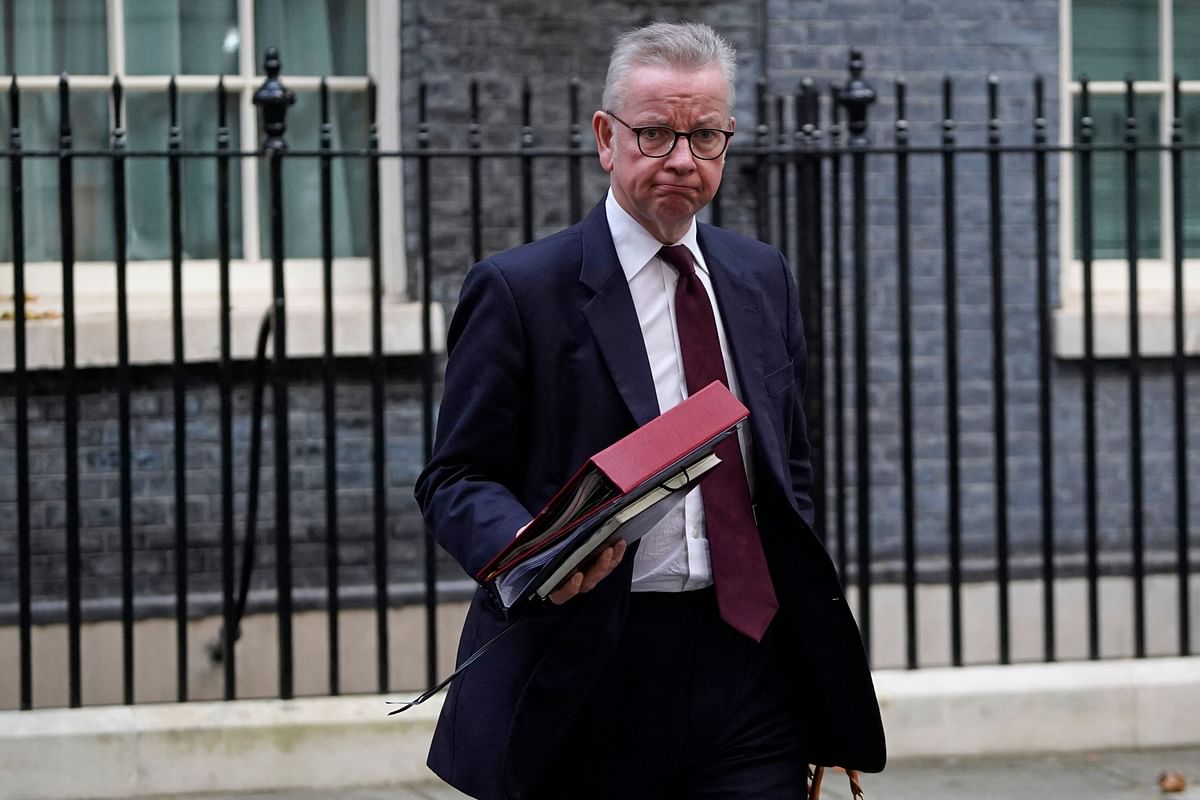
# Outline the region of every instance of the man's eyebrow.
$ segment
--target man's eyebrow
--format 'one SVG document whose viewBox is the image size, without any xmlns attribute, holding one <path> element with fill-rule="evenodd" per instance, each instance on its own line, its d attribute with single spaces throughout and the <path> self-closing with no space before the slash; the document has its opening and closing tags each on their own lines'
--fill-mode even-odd
<svg viewBox="0 0 1200 800">
<path fill-rule="evenodd" d="M 724 128 L 729 117 L 713 114 L 702 116 L 688 128 L 679 130 L 693 130 L 709 128 Z M 674 125 L 661 116 L 656 116 L 647 121 L 639 121 L 631 122 L 632 127 L 663 127 L 675 130 Z"/>
<path fill-rule="evenodd" d="M 636 127 L 671 127 L 670 123 L 666 121 L 666 118 L 662 116 L 655 116 L 647 118 L 645 121 L 635 119 L 631 124 Z"/>
</svg>

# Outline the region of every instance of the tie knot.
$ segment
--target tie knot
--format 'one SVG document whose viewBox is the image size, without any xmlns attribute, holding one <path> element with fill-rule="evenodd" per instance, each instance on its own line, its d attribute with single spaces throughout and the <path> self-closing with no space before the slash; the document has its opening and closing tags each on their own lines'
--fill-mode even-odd
<svg viewBox="0 0 1200 800">
<path fill-rule="evenodd" d="M 659 252 L 660 257 L 669 264 L 682 276 L 694 275 L 695 269 L 693 258 L 688 248 L 684 245 L 663 246 Z"/>
</svg>

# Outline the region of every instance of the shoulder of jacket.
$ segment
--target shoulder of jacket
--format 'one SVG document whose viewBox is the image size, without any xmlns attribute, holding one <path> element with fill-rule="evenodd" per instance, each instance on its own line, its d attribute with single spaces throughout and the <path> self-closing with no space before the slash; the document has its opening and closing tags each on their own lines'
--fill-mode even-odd
<svg viewBox="0 0 1200 800">
<path fill-rule="evenodd" d="M 719 243 L 723 246 L 739 248 L 756 256 L 779 257 L 780 253 L 777 247 L 754 238 L 707 223 L 698 223 L 699 236 L 702 242 L 706 240 Z"/>
<path fill-rule="evenodd" d="M 547 237 L 503 251 L 487 258 L 482 262 L 493 265 L 507 280 L 520 281 L 534 276 L 543 279 L 556 268 L 574 267 L 576 274 L 582 257 L 582 242 L 579 226 L 572 226 Z"/>
</svg>

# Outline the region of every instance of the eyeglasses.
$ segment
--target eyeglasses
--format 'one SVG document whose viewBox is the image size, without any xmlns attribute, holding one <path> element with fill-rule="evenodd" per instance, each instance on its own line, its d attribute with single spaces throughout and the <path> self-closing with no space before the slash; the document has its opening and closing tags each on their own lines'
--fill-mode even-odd
<svg viewBox="0 0 1200 800">
<path fill-rule="evenodd" d="M 672 152 L 680 138 L 685 138 L 694 157 L 703 160 L 713 160 L 719 158 L 725 151 L 733 131 L 711 128 L 700 128 L 689 131 L 677 131 L 667 126 L 631 126 L 611 111 L 605 110 L 607 114 L 634 133 L 640 153 L 649 158 L 664 158 Z"/>
</svg>

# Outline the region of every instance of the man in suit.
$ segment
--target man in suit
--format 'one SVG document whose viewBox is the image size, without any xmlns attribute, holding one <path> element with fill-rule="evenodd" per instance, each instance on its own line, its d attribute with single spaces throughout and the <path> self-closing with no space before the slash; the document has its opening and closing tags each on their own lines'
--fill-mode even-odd
<svg viewBox="0 0 1200 800">
<path fill-rule="evenodd" d="M 450 326 L 448 362 L 434 457 L 418 480 L 416 495 L 432 534 L 474 575 L 494 556 L 586 459 L 715 378 L 723 380 L 750 410 L 749 424 L 721 450 L 722 466 L 642 540 L 606 549 L 452 685 L 436 731 L 428 763 L 451 784 L 478 798 L 754 798 L 792 800 L 803 797 L 808 762 L 877 771 L 885 760 L 882 727 L 862 644 L 828 557 L 813 533 L 812 474 L 803 410 L 806 358 L 795 285 L 779 250 L 695 221 L 719 187 L 733 120 L 734 52 L 706 25 L 659 23 L 622 35 L 612 52 L 602 108 L 592 119 L 600 162 L 612 178 L 609 194 L 581 223 L 543 240 L 489 258 L 470 270 Z M 482 589 L 470 605 L 458 656 L 463 660 L 507 625 L 504 615 Z"/>
</svg>

